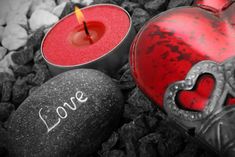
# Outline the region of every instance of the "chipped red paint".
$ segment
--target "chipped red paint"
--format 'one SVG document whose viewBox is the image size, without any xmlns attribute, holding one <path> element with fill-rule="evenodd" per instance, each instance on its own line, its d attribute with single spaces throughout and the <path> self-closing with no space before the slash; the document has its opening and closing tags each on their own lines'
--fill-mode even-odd
<svg viewBox="0 0 235 157">
<path fill-rule="evenodd" d="M 172 83 L 184 79 L 191 67 L 196 63 L 203 60 L 213 60 L 217 62 L 221 62 L 235 55 L 235 3 L 231 0 L 197 0 L 193 7 L 181 7 L 167 11 L 157 16 L 148 22 L 140 31 L 133 42 L 130 53 L 130 63 L 133 75 L 140 88 L 158 105 L 162 107 L 164 94 L 167 87 Z M 183 107 L 194 110 L 202 110 L 204 106 L 201 106 L 201 102 L 196 101 L 192 104 L 182 103 Z M 214 81 L 208 81 L 208 85 L 205 85 L 204 90 L 206 91 L 210 90 L 214 85 Z M 189 97 L 184 97 L 184 102 L 190 102 Z M 204 99 L 208 99 L 209 95 L 204 95 Z M 204 94 L 199 92 L 197 94 L 202 95 Z"/>
</svg>

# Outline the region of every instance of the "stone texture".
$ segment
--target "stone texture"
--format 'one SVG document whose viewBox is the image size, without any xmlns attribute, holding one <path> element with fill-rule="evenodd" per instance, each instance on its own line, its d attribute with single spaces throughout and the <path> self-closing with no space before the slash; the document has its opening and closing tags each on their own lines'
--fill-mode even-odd
<svg viewBox="0 0 235 157">
<path fill-rule="evenodd" d="M 27 25 L 27 18 L 25 14 L 20 14 L 16 12 L 10 12 L 8 15 L 6 21 L 8 26 L 10 24 L 15 24 L 26 27 Z"/>
<path fill-rule="evenodd" d="M 54 8 L 52 12 L 52 13 L 58 17 L 60 17 L 66 5 L 66 2 L 64 2 Z"/>
<path fill-rule="evenodd" d="M 14 67 L 18 66 L 12 61 L 12 57 L 11 59 L 13 53 L 16 53 L 13 51 L 11 52 L 10 52 L 1 60 L 0 61 L 0 73 L 2 72 L 6 72 L 12 75 L 14 75 L 11 69 L 10 68 L 10 67 Z"/>
<path fill-rule="evenodd" d="M 11 112 L 15 110 L 15 108 L 13 104 L 9 103 L 0 103 L 0 121 L 3 122 L 7 120 L 11 113 Z"/>
<path fill-rule="evenodd" d="M 152 0 L 154 1 L 150 1 L 146 3 L 145 3 L 144 7 L 150 14 L 155 15 L 165 10 L 166 10 L 167 4 L 168 4 L 168 0 Z"/>
<path fill-rule="evenodd" d="M 27 34 L 26 30 L 24 28 L 17 24 L 10 24 L 6 26 L 3 34 L 3 38 L 1 42 L 4 47 L 11 51 L 13 50 L 17 50 L 18 49 L 26 44 L 28 35 Z"/>
<path fill-rule="evenodd" d="M 6 24 L 6 18 L 8 13 L 10 9 L 10 7 L 9 0 L 0 0 L 0 26 L 1 26 Z"/>
<path fill-rule="evenodd" d="M 7 52 L 7 49 L 3 47 L 0 46 L 0 61 L 3 59 Z"/>
<path fill-rule="evenodd" d="M 79 3 L 85 6 L 87 6 L 94 2 L 94 0 L 71 0 L 71 2 L 75 3 Z"/>
<path fill-rule="evenodd" d="M 1 43 L 4 31 L 5 28 L 1 26 L 0 27 L 0 41 Z"/>
<path fill-rule="evenodd" d="M 45 10 L 36 10 L 32 15 L 29 20 L 29 24 L 32 31 L 35 31 L 40 28 L 44 26 L 44 27 L 48 27 L 54 24 L 59 20 L 58 17 L 49 12 Z"/>
<path fill-rule="evenodd" d="M 140 8 L 135 8 L 137 9 L 134 9 L 132 16 L 133 24 L 138 31 L 143 25 L 144 25 L 146 21 L 150 19 L 150 16 L 147 11 L 144 10 Z"/>
<path fill-rule="evenodd" d="M 169 4 L 168 5 L 167 9 L 170 9 L 182 6 L 188 6 L 192 4 L 193 2 L 193 0 L 179 0 L 181 1 L 175 0 L 170 0 Z"/>
<path fill-rule="evenodd" d="M 112 131 L 117 125 L 122 112 L 123 104 L 123 99 L 120 91 L 108 76 L 98 71 L 92 70 L 79 69 L 63 73 L 50 80 L 34 91 L 18 108 L 10 120 L 8 130 L 11 136 L 9 138 L 9 148 L 10 156 L 48 156 L 52 157 L 77 156 L 85 156 L 94 152 L 100 147 L 101 142 L 108 138 Z"/>
<path fill-rule="evenodd" d="M 11 12 L 22 15 L 27 15 L 27 14 L 29 10 L 33 0 L 8 0 L 10 5 L 10 12 Z"/>
<path fill-rule="evenodd" d="M 32 15 L 35 11 L 40 10 L 44 10 L 50 12 L 54 11 L 53 10 L 56 6 L 56 4 L 54 0 L 33 0 L 30 10 L 29 14 Z"/>
<path fill-rule="evenodd" d="M 127 10 L 130 14 L 132 14 L 135 8 L 140 8 L 141 7 L 139 3 L 132 2 L 126 1 L 122 3 L 121 6 L 122 7 Z"/>
</svg>

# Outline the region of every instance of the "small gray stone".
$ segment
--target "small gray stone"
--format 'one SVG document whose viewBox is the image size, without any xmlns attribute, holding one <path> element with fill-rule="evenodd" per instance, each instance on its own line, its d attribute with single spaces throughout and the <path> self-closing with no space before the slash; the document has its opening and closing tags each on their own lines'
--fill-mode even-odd
<svg viewBox="0 0 235 157">
<path fill-rule="evenodd" d="M 38 29 L 42 27 L 49 27 L 56 23 L 59 20 L 58 17 L 49 12 L 45 10 L 44 10 L 39 9 L 34 12 L 33 13 L 30 18 L 29 20 L 29 24 L 32 31 L 36 31 Z"/>
<path fill-rule="evenodd" d="M 182 6 L 188 6 L 192 4 L 193 2 L 193 0 L 170 0 L 169 4 L 168 5 L 167 9 L 170 9 Z"/>
<path fill-rule="evenodd" d="M 15 110 L 15 108 L 13 104 L 9 103 L 0 103 L 0 120 L 1 122 L 5 122 L 8 118 L 10 116 L 11 112 Z"/>
<path fill-rule="evenodd" d="M 136 30 L 138 30 L 144 25 L 146 21 L 150 19 L 150 16 L 147 11 L 144 10 L 140 8 L 135 8 L 137 9 L 134 9 L 132 16 L 133 22 L 134 27 L 135 25 Z"/>
<path fill-rule="evenodd" d="M 150 14 L 155 15 L 165 10 L 166 10 L 167 4 L 168 4 L 168 0 L 152 0 L 154 1 L 150 1 L 146 3 L 145 4 L 144 6 L 145 8 Z"/>
<path fill-rule="evenodd" d="M 0 46 L 0 60 L 2 60 L 6 54 L 7 53 L 7 49 L 3 47 Z"/>
<path fill-rule="evenodd" d="M 4 47 L 11 51 L 12 50 L 16 50 L 25 45 L 27 41 L 28 36 L 26 30 L 24 28 L 17 24 L 13 23 L 7 25 L 4 31 L 2 40 L 1 42 L 3 46 Z"/>
<path fill-rule="evenodd" d="M 35 11 L 40 10 L 44 10 L 50 12 L 54 11 L 53 10 L 56 6 L 56 4 L 54 0 L 33 0 L 32 5 L 31 3 L 31 7 L 29 13 L 31 16 Z"/>
<path fill-rule="evenodd" d="M 122 7 L 127 10 L 130 14 L 132 14 L 134 9 L 136 8 L 140 8 L 140 4 L 138 3 L 126 1 L 122 3 L 121 6 Z"/>
<path fill-rule="evenodd" d="M 113 83 L 111 78 L 100 72 L 95 70 L 79 69 L 63 73 L 53 78 L 34 91 L 19 107 L 11 119 L 8 126 L 8 131 L 10 135 L 9 142 L 9 148 L 10 156 L 46 156 L 50 157 L 79 156 L 85 156 L 94 152 L 100 147 L 101 143 L 109 137 L 114 129 L 117 125 L 121 116 L 123 107 L 123 99 L 119 88 Z"/>
<path fill-rule="evenodd" d="M 58 17 L 60 17 L 66 5 L 66 2 L 64 2 L 54 8 L 52 12 L 52 13 Z"/>
<path fill-rule="evenodd" d="M 2 26 L 0 26 L 0 41 L 1 43 L 4 31 L 5 28 Z"/>
</svg>

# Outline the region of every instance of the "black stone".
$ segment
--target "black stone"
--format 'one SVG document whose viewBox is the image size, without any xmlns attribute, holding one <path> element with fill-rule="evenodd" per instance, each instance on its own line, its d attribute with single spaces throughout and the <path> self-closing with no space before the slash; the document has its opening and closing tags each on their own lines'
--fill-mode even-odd
<svg viewBox="0 0 235 157">
<path fill-rule="evenodd" d="M 132 14 L 135 8 L 139 8 L 142 6 L 138 3 L 126 1 L 122 3 L 121 6 L 123 8 L 129 12 L 131 14 Z"/>
<path fill-rule="evenodd" d="M 15 108 L 13 104 L 9 103 L 0 103 L 0 120 L 1 122 L 5 122 L 9 117 L 12 112 L 13 110 L 14 112 Z"/>
<path fill-rule="evenodd" d="M 24 64 L 28 63 L 33 60 L 34 54 L 34 48 L 32 47 L 26 47 L 26 48 L 19 51 L 15 53 L 13 53 L 11 57 L 12 57 L 12 60 L 15 64 L 20 65 L 26 65 Z"/>
<path fill-rule="evenodd" d="M 46 65 L 44 64 L 35 64 L 33 68 L 33 71 L 37 73 L 35 74 L 34 78 L 31 79 L 29 83 L 35 85 L 41 85 L 48 80 L 51 76 L 51 75 Z"/>
<path fill-rule="evenodd" d="M 124 117 L 128 119 L 133 119 L 135 118 L 142 113 L 154 110 L 153 105 L 149 99 L 137 88 L 135 88 L 131 93 L 129 98 L 128 98 L 126 106 L 125 104 Z"/>
<path fill-rule="evenodd" d="M 119 81 L 120 88 L 123 90 L 130 90 L 134 88 L 135 88 L 136 85 L 131 74 L 131 72 L 129 68 L 127 71 L 126 69 L 126 71 L 122 76 Z"/>
<path fill-rule="evenodd" d="M 16 77 L 20 76 L 23 77 L 27 75 L 32 72 L 32 67 L 29 65 L 19 65 L 21 66 L 17 66 L 13 71 Z"/>
<path fill-rule="evenodd" d="M 28 92 L 31 87 L 28 85 L 26 81 L 27 81 L 26 79 L 18 77 L 18 79 L 16 81 L 13 86 L 12 93 L 12 100 L 13 104 L 15 104 L 17 106 L 23 102 L 28 95 Z"/>
<path fill-rule="evenodd" d="M 0 87 L 1 91 L 0 89 L 1 93 L 0 94 L 1 96 L 1 102 L 6 102 L 10 101 L 11 97 L 12 90 L 13 84 L 13 82 L 11 81 L 6 81 L 5 83 L 4 81 Z"/>
<path fill-rule="evenodd" d="M 26 44 L 26 47 L 33 47 L 34 51 L 38 50 L 40 48 L 42 40 L 45 34 L 44 33 L 44 29 L 46 28 L 42 27 L 38 29 L 34 32 L 34 33 L 28 40 Z"/>
<path fill-rule="evenodd" d="M 167 9 L 170 9 L 183 6 L 188 6 L 192 5 L 193 1 L 194 0 L 170 0 L 169 4 L 168 5 Z"/>
<path fill-rule="evenodd" d="M 12 117 L 9 123 L 8 131 L 11 136 L 9 138 L 9 148 L 10 156 L 48 156 L 52 157 L 77 156 L 85 156 L 94 152 L 98 149 L 103 141 L 110 136 L 114 128 L 116 128 L 122 114 L 123 104 L 123 98 L 120 90 L 112 81 L 109 77 L 102 73 L 95 70 L 78 69 L 63 73 L 51 79 L 36 90 L 21 104 Z"/>
<path fill-rule="evenodd" d="M 150 1 L 146 3 L 145 4 L 144 6 L 145 8 L 150 14 L 155 15 L 165 10 L 166 10 L 167 4 L 168 4 L 168 0 L 152 0 L 154 1 Z"/>
<path fill-rule="evenodd" d="M 150 19 L 150 16 L 148 12 L 140 8 L 135 8 L 137 9 L 134 9 L 132 16 L 133 24 L 137 31 L 141 30 L 140 29 L 145 23 L 146 22 Z"/>
<path fill-rule="evenodd" d="M 117 0 L 94 0 L 93 4 L 101 4 L 105 3 L 108 4 L 106 3 L 112 4 L 116 4 L 117 5 L 118 4 Z"/>
</svg>

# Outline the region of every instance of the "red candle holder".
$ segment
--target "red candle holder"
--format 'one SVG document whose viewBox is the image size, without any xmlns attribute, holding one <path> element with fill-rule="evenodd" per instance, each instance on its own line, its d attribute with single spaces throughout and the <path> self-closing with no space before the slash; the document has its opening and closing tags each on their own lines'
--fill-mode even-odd
<svg viewBox="0 0 235 157">
<path fill-rule="evenodd" d="M 84 25 L 78 23 L 75 13 L 72 13 L 63 18 L 48 31 L 41 45 L 42 55 L 47 63 L 52 74 L 55 75 L 65 71 L 77 68 L 86 68 L 97 69 L 111 75 L 115 74 L 119 68 L 128 61 L 129 49 L 132 41 L 135 35 L 135 30 L 132 24 L 131 18 L 127 11 L 118 6 L 110 4 L 97 4 L 99 5 L 94 5 L 81 9 L 84 15 L 86 22 L 85 24 L 89 31 L 89 37 L 84 29 Z"/>
</svg>

